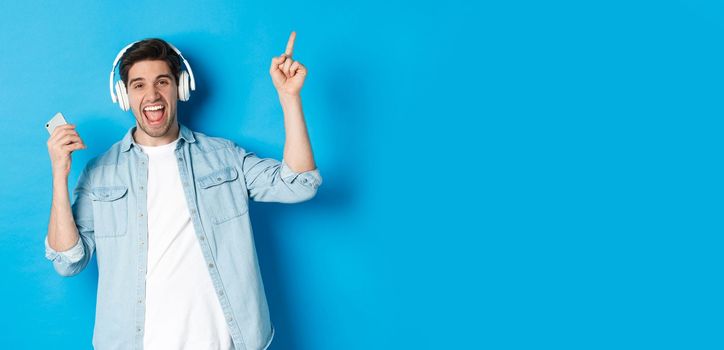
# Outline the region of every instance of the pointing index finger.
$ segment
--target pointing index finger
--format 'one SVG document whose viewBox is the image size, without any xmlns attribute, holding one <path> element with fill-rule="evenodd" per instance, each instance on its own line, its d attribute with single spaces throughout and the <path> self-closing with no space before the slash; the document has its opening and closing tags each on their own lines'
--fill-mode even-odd
<svg viewBox="0 0 724 350">
<path fill-rule="evenodd" d="M 293 32 L 291 33 L 286 47 L 285 54 L 290 57 L 292 56 L 293 52 L 293 48 L 296 35 L 296 33 L 295 31 L 291 31 Z"/>
</svg>

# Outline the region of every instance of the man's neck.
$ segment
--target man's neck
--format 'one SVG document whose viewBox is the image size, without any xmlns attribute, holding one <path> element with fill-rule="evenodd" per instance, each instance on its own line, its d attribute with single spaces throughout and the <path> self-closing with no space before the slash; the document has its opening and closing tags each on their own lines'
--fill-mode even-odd
<svg viewBox="0 0 724 350">
<path fill-rule="evenodd" d="M 153 137 L 144 133 L 137 124 L 136 128 L 133 133 L 133 138 L 136 143 L 140 145 L 153 147 L 165 145 L 173 142 L 178 139 L 180 132 L 180 127 L 177 121 L 171 128 L 167 134 L 159 137 Z"/>
</svg>

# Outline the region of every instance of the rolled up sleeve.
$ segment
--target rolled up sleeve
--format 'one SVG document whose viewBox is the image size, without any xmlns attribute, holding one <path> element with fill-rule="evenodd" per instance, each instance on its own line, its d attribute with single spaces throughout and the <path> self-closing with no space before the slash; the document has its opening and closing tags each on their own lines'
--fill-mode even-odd
<svg viewBox="0 0 724 350">
<path fill-rule="evenodd" d="M 318 188 L 322 183 L 322 178 L 318 169 L 301 172 L 295 172 L 288 165 L 285 160 L 281 161 L 269 158 L 260 158 L 253 153 L 247 152 L 242 149 L 238 148 L 242 158 L 242 167 L 247 188 L 251 199 L 262 202 L 296 203 L 308 200 L 315 196 Z"/>
<path fill-rule="evenodd" d="M 67 265 L 73 264 L 79 262 L 83 258 L 84 252 L 83 244 L 82 243 L 82 239 L 79 238 L 76 244 L 71 248 L 65 251 L 58 252 L 49 246 L 47 235 L 45 238 L 45 255 L 47 259 L 52 261 L 56 263 Z"/>
</svg>

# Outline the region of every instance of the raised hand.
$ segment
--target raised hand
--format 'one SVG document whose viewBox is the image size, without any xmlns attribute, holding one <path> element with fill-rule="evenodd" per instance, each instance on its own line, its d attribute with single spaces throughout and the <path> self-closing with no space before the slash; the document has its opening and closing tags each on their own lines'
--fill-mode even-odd
<svg viewBox="0 0 724 350">
<path fill-rule="evenodd" d="M 85 145 L 72 124 L 67 124 L 56 127 L 49 139 L 47 143 L 49 155 L 51 160 L 53 175 L 56 176 L 68 176 L 71 165 L 71 153 L 76 150 L 85 149 Z"/>
<path fill-rule="evenodd" d="M 296 37 L 296 32 L 293 31 L 290 35 L 286 48 L 285 53 L 277 57 L 272 58 L 270 73 L 275 87 L 280 95 L 299 95 L 307 73 L 307 69 L 298 61 L 294 61 L 292 58 L 294 42 Z"/>
</svg>

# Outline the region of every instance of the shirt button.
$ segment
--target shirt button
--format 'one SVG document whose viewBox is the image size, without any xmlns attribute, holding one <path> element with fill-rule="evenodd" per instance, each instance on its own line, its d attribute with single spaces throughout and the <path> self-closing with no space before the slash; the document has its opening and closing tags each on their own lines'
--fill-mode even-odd
<svg viewBox="0 0 724 350">
<path fill-rule="evenodd" d="M 210 263 L 209 266 L 209 268 L 214 268 L 214 264 L 212 263 Z"/>
<path fill-rule="evenodd" d="M 142 212 L 141 214 L 140 212 L 139 217 L 143 217 L 144 216 Z"/>
<path fill-rule="evenodd" d="M 142 302 L 141 298 L 140 300 L 139 298 L 138 303 L 141 304 Z"/>
<path fill-rule="evenodd" d="M 199 236 L 199 239 L 202 241 L 206 240 L 205 239 L 205 237 L 203 236 Z"/>
<path fill-rule="evenodd" d="M 137 328 L 137 332 L 141 332 L 143 330 L 141 328 Z"/>
<path fill-rule="evenodd" d="M 223 296 L 224 294 L 224 292 L 223 291 L 219 291 L 218 294 L 219 296 Z"/>
<path fill-rule="evenodd" d="M 180 156 L 178 159 L 179 161 L 183 161 L 183 160 Z"/>
<path fill-rule="evenodd" d="M 141 192 L 144 188 L 144 186 L 140 186 L 140 187 Z"/>
</svg>

